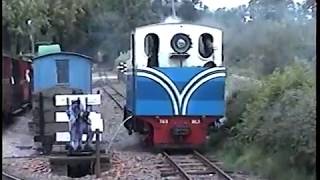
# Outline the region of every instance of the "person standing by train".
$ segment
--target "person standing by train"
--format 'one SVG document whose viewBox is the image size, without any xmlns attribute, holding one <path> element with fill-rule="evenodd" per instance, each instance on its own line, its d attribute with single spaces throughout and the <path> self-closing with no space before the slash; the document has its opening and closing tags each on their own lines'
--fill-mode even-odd
<svg viewBox="0 0 320 180">
<path fill-rule="evenodd" d="M 86 112 L 83 106 L 80 101 L 80 99 L 76 99 L 78 100 L 72 102 L 72 104 L 68 110 L 67 113 L 69 117 L 70 123 L 69 123 L 71 140 L 70 142 L 70 146 L 71 146 L 73 151 L 82 151 L 81 147 L 82 137 L 83 133 L 87 133 L 87 138 L 85 148 L 85 150 L 92 150 L 91 146 L 90 145 L 92 141 L 93 135 L 93 133 L 91 129 L 91 122 L 89 118 L 89 112 Z"/>
</svg>

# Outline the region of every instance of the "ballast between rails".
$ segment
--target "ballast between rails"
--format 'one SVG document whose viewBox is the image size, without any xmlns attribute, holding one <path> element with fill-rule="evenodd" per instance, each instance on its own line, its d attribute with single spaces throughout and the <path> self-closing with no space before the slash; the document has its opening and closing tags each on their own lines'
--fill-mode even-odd
<svg viewBox="0 0 320 180">
<path fill-rule="evenodd" d="M 112 82 L 111 81 L 107 79 L 106 82 L 108 86 L 109 87 L 118 95 L 122 98 L 125 98 L 125 96 L 119 92 L 116 88 L 112 86 Z"/>
<path fill-rule="evenodd" d="M 208 168 L 215 174 L 220 178 L 224 180 L 233 180 L 233 178 L 226 173 L 216 165 L 200 153 L 196 151 L 193 151 L 191 155 L 192 155 L 201 162 L 204 166 Z M 182 167 L 183 165 L 184 164 L 180 164 L 174 160 L 174 154 L 172 157 L 165 152 L 162 152 L 162 154 L 168 162 L 172 168 L 173 168 L 177 171 L 177 175 L 181 176 L 183 179 L 190 180 L 194 179 L 195 178 L 190 175 L 200 175 L 202 174 L 204 175 L 207 174 L 199 171 L 190 173 L 191 172 L 187 172 L 187 170 Z"/>
<path fill-rule="evenodd" d="M 178 164 L 174 162 L 175 161 L 171 159 L 169 155 L 165 152 L 162 153 L 166 159 L 167 160 L 168 160 L 171 165 L 177 170 L 178 170 L 179 174 L 185 179 L 187 180 L 191 180 L 192 178 L 181 168 Z"/>
<path fill-rule="evenodd" d="M 221 169 L 209 160 L 204 156 L 198 152 L 196 151 L 194 151 L 193 154 L 201 161 L 209 167 L 213 169 L 218 175 L 226 180 L 233 180 L 233 178 L 231 177 Z"/>
</svg>

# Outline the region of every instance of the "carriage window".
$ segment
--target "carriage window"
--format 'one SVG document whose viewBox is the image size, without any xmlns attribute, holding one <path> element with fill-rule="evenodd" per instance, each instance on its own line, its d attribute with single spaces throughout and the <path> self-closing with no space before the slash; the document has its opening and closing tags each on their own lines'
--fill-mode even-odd
<svg viewBox="0 0 320 180">
<path fill-rule="evenodd" d="M 67 60 L 56 60 L 57 76 L 57 83 L 69 83 L 69 61 Z"/>
<path fill-rule="evenodd" d="M 155 34 L 151 33 L 153 34 L 148 34 L 145 38 L 144 42 L 144 46 L 145 54 L 147 55 L 148 59 L 148 67 L 158 67 L 159 65 L 158 59 L 159 45 L 159 37 Z"/>
<path fill-rule="evenodd" d="M 199 38 L 199 54 L 204 58 L 208 58 L 212 55 L 214 51 L 213 44 L 213 39 L 212 35 L 208 34 L 209 33 L 206 33 L 202 34 Z"/>
</svg>

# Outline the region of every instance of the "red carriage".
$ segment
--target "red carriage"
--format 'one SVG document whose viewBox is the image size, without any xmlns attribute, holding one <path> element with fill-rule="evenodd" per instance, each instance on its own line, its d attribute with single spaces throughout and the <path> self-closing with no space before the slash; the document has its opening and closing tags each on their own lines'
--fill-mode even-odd
<svg viewBox="0 0 320 180">
<path fill-rule="evenodd" d="M 2 114 L 4 121 L 10 121 L 10 115 L 20 112 L 29 105 L 31 101 L 32 71 L 32 62 L 29 60 L 25 60 L 21 58 L 14 58 L 8 55 L 4 54 L 2 56 Z"/>
</svg>

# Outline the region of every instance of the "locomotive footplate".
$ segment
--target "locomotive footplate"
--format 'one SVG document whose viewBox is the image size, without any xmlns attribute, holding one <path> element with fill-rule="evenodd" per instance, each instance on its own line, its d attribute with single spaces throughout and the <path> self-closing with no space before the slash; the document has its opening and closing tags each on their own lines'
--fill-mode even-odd
<svg viewBox="0 0 320 180">
<path fill-rule="evenodd" d="M 190 134 L 191 132 L 191 131 L 190 127 L 173 127 L 171 130 L 172 135 L 175 136 L 186 136 Z"/>
</svg>

